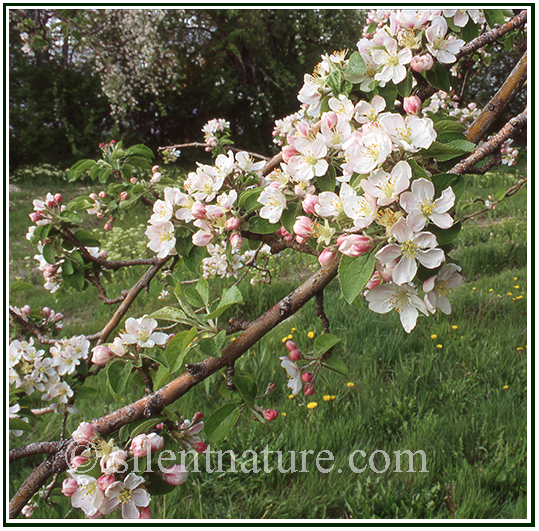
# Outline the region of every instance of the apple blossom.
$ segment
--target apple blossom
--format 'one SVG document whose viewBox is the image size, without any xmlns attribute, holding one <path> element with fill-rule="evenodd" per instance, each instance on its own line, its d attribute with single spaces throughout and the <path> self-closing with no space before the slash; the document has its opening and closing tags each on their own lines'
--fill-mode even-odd
<svg viewBox="0 0 539 531">
<path fill-rule="evenodd" d="M 451 307 L 450 302 L 447 297 L 451 290 L 461 285 L 463 279 L 459 272 L 461 268 L 454 264 L 446 264 L 440 270 L 438 274 L 426 280 L 423 284 L 423 290 L 425 293 L 425 303 L 429 311 L 433 313 L 438 309 L 447 315 L 451 314 Z"/>
<path fill-rule="evenodd" d="M 413 57 L 410 63 L 410 66 L 414 71 L 419 73 L 425 71 L 429 70 L 434 66 L 434 61 L 431 55 L 427 53 L 423 55 L 417 55 Z"/>
<path fill-rule="evenodd" d="M 121 340 L 128 344 L 135 344 L 145 348 L 150 348 L 156 345 L 164 345 L 168 338 L 168 334 L 155 331 L 158 325 L 156 320 L 152 318 L 144 317 L 137 319 L 131 317 L 126 320 L 125 325 L 126 333 L 120 333 Z"/>
<path fill-rule="evenodd" d="M 302 388 L 301 371 L 294 361 L 287 357 L 280 357 L 281 362 L 281 366 L 286 370 L 289 380 L 287 385 L 292 391 L 292 395 L 297 395 Z"/>
<path fill-rule="evenodd" d="M 462 39 L 452 38 L 451 37 L 445 38 L 448 28 L 446 20 L 442 17 L 436 17 L 432 22 L 430 26 L 425 32 L 428 42 L 427 47 L 430 53 L 435 57 L 443 64 L 450 64 L 456 62 L 456 55 L 464 45 L 466 43 Z"/>
<path fill-rule="evenodd" d="M 182 484 L 186 482 L 188 474 L 188 470 L 186 469 L 184 465 L 178 464 L 170 467 L 166 468 L 161 472 L 161 476 L 164 481 L 171 485 L 177 486 Z"/>
<path fill-rule="evenodd" d="M 117 481 L 109 486 L 105 492 L 105 498 L 100 510 L 105 515 L 111 513 L 116 507 L 120 506 L 123 519 L 134 519 L 139 518 L 140 514 L 139 507 L 148 507 L 150 500 L 150 496 L 148 492 L 140 486 L 145 481 L 143 477 L 138 476 L 133 473 L 129 473 L 123 481 Z"/>
<path fill-rule="evenodd" d="M 259 197 L 258 202 L 264 206 L 259 213 L 260 217 L 266 219 L 271 223 L 277 223 L 280 219 L 283 211 L 286 207 L 286 200 L 282 192 L 273 187 L 266 187 Z"/>
<path fill-rule="evenodd" d="M 93 441 L 98 435 L 97 431 L 93 425 L 87 422 L 81 422 L 76 430 L 72 433 L 72 437 L 75 442 L 79 444 L 87 444 Z"/>
</svg>

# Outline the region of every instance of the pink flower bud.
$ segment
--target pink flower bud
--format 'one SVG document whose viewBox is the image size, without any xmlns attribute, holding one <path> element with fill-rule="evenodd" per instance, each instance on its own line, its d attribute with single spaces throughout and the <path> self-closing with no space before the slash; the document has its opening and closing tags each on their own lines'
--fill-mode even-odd
<svg viewBox="0 0 539 531">
<path fill-rule="evenodd" d="M 147 455 L 148 451 L 148 439 L 146 434 L 138 434 L 132 441 L 130 447 L 130 451 L 137 457 L 143 457 Z"/>
<path fill-rule="evenodd" d="M 297 345 L 294 341 L 290 340 L 288 340 L 287 342 L 286 340 L 285 346 L 289 351 L 290 352 L 291 352 L 296 349 L 298 349 Z"/>
<path fill-rule="evenodd" d="M 310 372 L 306 372 L 301 375 L 301 378 L 304 383 L 310 383 L 313 378 L 313 374 Z"/>
<path fill-rule="evenodd" d="M 112 475 L 107 474 L 103 474 L 102 476 L 98 478 L 96 484 L 97 488 L 103 492 L 105 492 L 108 487 L 109 486 L 116 481 L 115 477 Z"/>
<path fill-rule="evenodd" d="M 204 416 L 203 412 L 196 412 L 193 416 L 191 422 L 192 426 L 193 425 L 203 420 Z"/>
<path fill-rule="evenodd" d="M 315 388 L 313 383 L 311 382 L 308 383 L 307 382 L 304 388 L 304 395 L 307 396 L 312 396 L 315 392 Z"/>
<path fill-rule="evenodd" d="M 120 194 L 120 199 L 123 201 L 127 200 L 128 196 L 128 193 L 126 191 L 122 191 Z"/>
<path fill-rule="evenodd" d="M 235 232 L 230 238 L 231 245 L 233 249 L 241 249 L 243 245 L 244 241 L 243 237 L 239 234 Z"/>
<path fill-rule="evenodd" d="M 41 315 L 44 319 L 48 319 L 50 315 L 51 311 L 50 308 L 46 307 L 45 307 L 40 311 Z"/>
<path fill-rule="evenodd" d="M 54 320 L 55 323 L 57 323 L 63 320 L 64 318 L 63 314 L 61 313 L 56 313 Z"/>
<path fill-rule="evenodd" d="M 112 145 L 116 144 L 116 141 L 115 140 L 111 140 L 110 143 L 110 145 Z"/>
<path fill-rule="evenodd" d="M 78 484 L 76 480 L 72 478 L 66 478 L 63 482 L 61 491 L 64 496 L 71 497 L 75 492 L 78 488 Z"/>
<path fill-rule="evenodd" d="M 291 241 L 293 238 L 293 236 L 288 232 L 284 226 L 281 226 L 280 233 L 284 240 L 287 241 Z"/>
<path fill-rule="evenodd" d="M 337 253 L 334 250 L 330 249 L 326 249 L 319 255 L 318 259 L 319 263 L 323 266 L 326 266 L 333 262 L 335 258 Z"/>
<path fill-rule="evenodd" d="M 101 212 L 97 212 L 96 215 L 97 218 L 102 219 L 105 217 L 105 216 L 106 215 Z"/>
<path fill-rule="evenodd" d="M 73 469 L 75 469 L 82 465 L 83 464 L 88 461 L 88 459 L 82 456 L 77 456 L 73 458 L 70 463 L 70 467 Z"/>
<path fill-rule="evenodd" d="M 410 66 L 414 71 L 418 72 L 422 72 L 431 69 L 434 63 L 433 57 L 429 54 L 426 54 L 421 56 L 414 56 L 410 62 Z"/>
<path fill-rule="evenodd" d="M 64 198 L 63 197 L 60 193 L 56 193 L 54 196 L 54 200 L 59 206 L 62 203 Z"/>
<path fill-rule="evenodd" d="M 36 223 L 43 218 L 40 212 L 33 212 L 29 214 L 29 217 L 33 223 Z"/>
<path fill-rule="evenodd" d="M 114 352 L 110 348 L 103 345 L 98 345 L 92 349 L 92 355 L 91 362 L 97 365 L 102 366 L 106 365 L 109 361 L 115 357 Z"/>
<path fill-rule="evenodd" d="M 21 308 L 21 314 L 26 317 L 27 316 L 31 313 L 31 307 L 28 305 L 26 305 Z"/>
<path fill-rule="evenodd" d="M 205 206 L 202 202 L 196 201 L 191 208 L 191 212 L 193 216 L 197 219 L 205 219 L 206 215 L 206 208 Z"/>
<path fill-rule="evenodd" d="M 158 165 L 154 165 L 152 168 L 151 172 L 152 170 L 152 174 L 153 173 L 157 172 L 159 170 L 159 166 Z"/>
<path fill-rule="evenodd" d="M 365 236 L 357 235 L 344 235 L 339 238 L 337 242 L 339 246 L 339 252 L 351 257 L 357 257 L 367 252 L 371 247 L 371 240 Z"/>
<path fill-rule="evenodd" d="M 299 153 L 295 148 L 295 147 L 291 145 L 288 145 L 283 147 L 282 151 L 283 155 L 283 160 L 287 165 L 293 156 L 297 156 Z"/>
<path fill-rule="evenodd" d="M 239 219 L 235 217 L 232 217 L 228 219 L 227 218 L 226 225 L 227 230 L 233 231 L 234 230 L 238 230 L 240 227 L 241 223 Z"/>
<path fill-rule="evenodd" d="M 134 177 L 133 176 L 130 180 L 131 185 L 132 184 L 136 184 L 137 183 L 137 179 Z"/>
<path fill-rule="evenodd" d="M 56 206 L 56 202 L 53 200 L 55 199 L 48 201 L 46 204 L 46 205 L 48 208 L 52 208 Z"/>
<path fill-rule="evenodd" d="M 151 519 L 152 517 L 151 510 L 147 507 L 138 507 L 139 512 L 139 516 L 138 519 Z"/>
<path fill-rule="evenodd" d="M 81 422 L 76 430 L 72 433 L 72 437 L 75 442 L 79 444 L 86 444 L 90 442 L 98 435 L 97 431 L 93 425 L 87 422 Z"/>
<path fill-rule="evenodd" d="M 90 194 L 89 195 L 90 199 L 93 199 L 91 200 L 97 201 L 98 197 L 97 194 L 93 193 L 92 193 Z"/>
<path fill-rule="evenodd" d="M 474 102 L 471 103 L 467 105 L 469 106 L 467 106 L 470 111 L 472 111 L 476 109 L 477 108 L 477 104 Z"/>
<path fill-rule="evenodd" d="M 274 383 L 269 383 L 266 390 L 265 394 L 268 395 L 274 392 L 277 388 L 276 384 Z"/>
<path fill-rule="evenodd" d="M 403 101 L 403 107 L 406 113 L 412 115 L 417 114 L 421 107 L 421 101 L 419 97 L 414 95 L 414 96 L 405 97 Z"/>
<path fill-rule="evenodd" d="M 108 197 L 108 196 L 107 192 L 103 191 L 100 191 L 98 195 L 100 198 L 104 199 Z"/>
<path fill-rule="evenodd" d="M 208 447 L 204 442 L 198 442 L 193 446 L 194 450 L 198 453 L 205 453 Z"/>
<path fill-rule="evenodd" d="M 101 250 L 99 254 L 99 258 L 106 260 L 108 256 L 108 252 L 105 250 Z"/>
<path fill-rule="evenodd" d="M 157 452 L 163 449 L 164 447 L 165 441 L 163 437 L 155 433 L 151 433 L 147 436 L 147 440 L 150 446 L 151 451 L 152 453 Z"/>
<path fill-rule="evenodd" d="M 182 465 L 175 465 L 165 469 L 161 474 L 162 479 L 171 485 L 180 485 L 186 482 L 188 474 L 188 470 Z"/>
<path fill-rule="evenodd" d="M 265 420 L 269 421 L 273 421 L 274 420 L 278 417 L 278 413 L 276 410 L 270 409 L 271 410 L 267 410 L 264 412 L 264 416 Z"/>
<path fill-rule="evenodd" d="M 290 352 L 290 359 L 293 361 L 298 361 L 302 359 L 304 357 L 299 349 L 295 349 L 291 351 Z"/>
<path fill-rule="evenodd" d="M 333 128 L 337 123 L 338 121 L 338 117 L 336 113 L 334 112 L 328 112 L 324 114 L 323 119 L 329 129 Z"/>
<path fill-rule="evenodd" d="M 162 177 L 162 174 L 159 172 L 157 172 L 153 174 L 150 180 L 151 184 L 155 184 L 161 181 Z"/>
<path fill-rule="evenodd" d="M 302 202 L 302 207 L 305 213 L 310 214 L 314 214 L 316 213 L 315 208 L 319 201 L 317 196 L 309 194 L 307 194 Z"/>
<path fill-rule="evenodd" d="M 296 128 L 297 133 L 301 136 L 305 137 L 309 134 L 310 128 L 310 127 L 309 123 L 305 120 L 301 120 L 301 121 L 297 123 Z"/>
<path fill-rule="evenodd" d="M 305 216 L 299 216 L 294 223 L 293 228 L 294 233 L 302 239 L 309 239 L 311 235 L 313 225 L 313 221 L 309 218 Z"/>
<path fill-rule="evenodd" d="M 110 231 L 112 228 L 112 223 L 109 221 L 107 221 L 104 225 L 104 230 L 106 231 Z"/>
<path fill-rule="evenodd" d="M 164 424 L 162 423 L 158 423 L 160 424 L 156 425 L 156 429 L 164 429 Z"/>
<path fill-rule="evenodd" d="M 382 280 L 380 276 L 377 272 L 375 272 L 367 283 L 365 287 L 368 291 L 372 289 L 380 284 Z"/>
</svg>

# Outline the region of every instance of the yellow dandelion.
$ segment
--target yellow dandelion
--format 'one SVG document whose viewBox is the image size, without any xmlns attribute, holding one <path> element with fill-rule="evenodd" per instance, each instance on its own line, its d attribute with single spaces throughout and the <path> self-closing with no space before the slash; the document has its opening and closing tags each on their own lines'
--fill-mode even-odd
<svg viewBox="0 0 539 531">
<path fill-rule="evenodd" d="M 520 351 L 524 350 L 523 349 L 523 347 L 519 347 L 515 350 Z"/>
<path fill-rule="evenodd" d="M 238 338 L 234 337 L 233 336 L 232 341 L 234 341 Z"/>
<path fill-rule="evenodd" d="M 513 280 L 516 281 L 519 279 L 516 277 L 515 276 Z"/>
<path fill-rule="evenodd" d="M 501 389 L 506 390 L 510 387 L 508 385 L 504 385 L 506 386 L 502 386 L 504 387 Z"/>
<path fill-rule="evenodd" d="M 297 330 L 295 327 L 291 329 L 291 332 L 296 332 Z"/>
<path fill-rule="evenodd" d="M 309 409 L 313 409 L 317 407 L 318 406 L 317 402 L 309 402 L 311 403 L 307 404 L 307 408 Z"/>
<path fill-rule="evenodd" d="M 458 326 L 456 325 L 452 325 L 452 327 L 450 327 L 454 330 L 457 330 L 458 328 Z"/>
<path fill-rule="evenodd" d="M 293 337 L 292 333 L 291 335 L 290 333 L 287 337 L 287 340 L 291 340 Z"/>
<path fill-rule="evenodd" d="M 490 287 L 489 292 L 493 293 L 491 292 L 495 291 L 491 288 Z"/>
<path fill-rule="evenodd" d="M 295 395 L 292 394 L 288 395 L 289 400 L 290 399 L 293 399 L 295 397 L 293 396 Z"/>
<path fill-rule="evenodd" d="M 349 382 L 346 384 L 348 388 L 350 388 L 354 387 L 354 383 L 353 382 Z"/>
<path fill-rule="evenodd" d="M 474 287 L 473 286 L 472 291 L 474 291 L 478 288 Z"/>
<path fill-rule="evenodd" d="M 331 397 L 330 397 L 333 402 L 336 398 L 336 396 L 335 395 L 331 395 Z"/>
<path fill-rule="evenodd" d="M 284 417 L 287 415 L 286 412 L 282 412 L 281 415 Z"/>
<path fill-rule="evenodd" d="M 287 341 L 287 337 L 283 337 L 285 338 L 282 338 L 282 342 L 285 343 Z"/>
<path fill-rule="evenodd" d="M 518 297 L 517 295 L 516 300 L 519 300 L 523 298 L 523 296 L 521 295 L 519 296 Z"/>
<path fill-rule="evenodd" d="M 314 334 L 315 335 L 313 331 L 309 331 L 307 335 L 307 337 L 311 339 L 314 338 Z"/>
<path fill-rule="evenodd" d="M 323 400 L 327 402 L 331 400 L 331 396 L 329 395 L 325 395 L 324 397 L 323 395 Z"/>
<path fill-rule="evenodd" d="M 439 349 L 442 349 L 443 347 L 443 345 L 442 344 L 438 344 L 435 346 Z"/>
<path fill-rule="evenodd" d="M 512 287 L 515 289 L 520 289 L 519 285 L 516 285 Z"/>
<path fill-rule="evenodd" d="M 431 337 L 431 339 L 436 339 L 437 337 L 437 335 L 436 334 L 432 334 Z"/>
<path fill-rule="evenodd" d="M 511 297 L 512 296 L 512 292 L 508 292 L 507 295 L 507 296 Z"/>
</svg>

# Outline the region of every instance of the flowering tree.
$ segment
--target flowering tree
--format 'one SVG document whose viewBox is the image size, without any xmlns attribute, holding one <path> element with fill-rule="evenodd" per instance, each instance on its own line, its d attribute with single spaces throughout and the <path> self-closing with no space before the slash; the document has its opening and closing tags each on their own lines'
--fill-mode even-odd
<svg viewBox="0 0 539 531">
<path fill-rule="evenodd" d="M 48 309 L 39 314 L 28 307 L 10 309 L 9 375 L 11 387 L 10 428 L 15 433 L 31 425 L 31 414 L 73 413 L 80 385 L 104 369 L 112 396 L 120 397 L 135 372 L 142 377 L 146 394 L 135 402 L 91 422 L 82 422 L 69 438 L 53 442 L 38 441 L 10 451 L 10 462 L 35 454 L 49 456 L 32 472 L 10 502 L 10 517 L 33 513 L 40 489 L 54 476 L 44 491 L 49 493 L 66 469 L 61 491 L 90 519 L 117 511 L 124 518 L 151 518 L 151 495 L 165 494 L 185 481 L 189 470 L 183 463 L 140 471 L 138 459 L 157 466 L 172 447 L 204 453 L 208 443 L 222 439 L 243 412 L 263 423 L 276 419 L 277 412 L 257 404 L 275 389 L 274 384 L 260 392 L 254 375 L 235 369 L 235 362 L 262 337 L 313 298 L 325 332 L 315 340 L 313 352 L 302 353 L 293 341 L 286 342 L 287 355 L 280 357 L 292 394 L 314 395 L 321 371 L 345 372 L 344 363 L 331 355 L 340 338 L 330 333 L 323 303 L 324 289 L 336 276 L 348 304 L 363 296 L 372 312 L 398 312 L 404 330 L 411 334 L 419 317 L 452 312 L 448 294 L 463 281 L 459 266 L 451 262 L 451 243 L 459 232 L 461 220 L 455 219 L 455 205 L 462 193 L 465 173 L 484 173 L 508 155 L 507 143 L 526 123 L 526 111 L 512 119 L 493 137 L 483 138 L 491 124 L 523 85 L 526 57 L 481 113 L 471 105 L 463 110 L 451 103 L 452 76 L 458 72 L 458 61 L 511 32 L 522 32 L 527 20 L 525 10 L 516 15 L 497 11 L 397 11 L 372 11 L 356 51 L 325 54 L 312 75 L 306 74 L 298 98 L 302 105 L 298 112 L 275 123 L 274 141 L 281 151 L 271 159 L 233 148 L 227 121 L 214 119 L 204 127 L 204 148 L 215 156 L 214 164 L 202 164 L 178 182 L 163 176 L 150 149 L 140 145 L 127 148 L 115 141 L 101 145 L 102 159 L 80 161 L 68 172 L 72 182 L 85 174 L 108 190 L 73 199 L 66 205 L 60 193 L 35 201 L 28 238 L 36 247 L 47 290 L 82 290 L 94 284 L 104 304 L 119 306 L 103 329 L 91 335 L 56 339 L 64 317 Z M 223 324 L 222 315 L 244 300 L 239 285 L 247 270 L 285 249 L 316 256 L 321 268 L 266 313 L 248 322 L 235 317 Z M 102 220 L 104 231 L 136 208 L 148 209 L 147 245 L 156 257 L 111 262 L 98 241 L 82 228 L 84 211 Z M 228 402 L 203 421 L 202 412 L 187 420 L 171 408 L 173 402 L 220 369 L 227 375 L 219 391 Z M 161 308 L 150 315 L 129 317 L 120 332 L 113 334 L 139 293 L 164 271 L 179 304 Z M 137 264 L 149 267 L 132 288 L 114 299 L 108 298 L 102 277 Z M 216 276 L 234 279 L 234 284 L 211 301 L 208 280 Z M 173 270 L 180 259 L 198 278 L 190 291 Z M 49 406 L 29 412 L 24 398 L 36 391 Z M 175 160 L 184 144 L 160 148 L 165 164 Z M 199 353 L 204 361 L 184 364 L 191 350 Z M 486 210 L 503 196 L 483 201 Z M 503 195 L 513 194 L 525 183 L 525 179 Z"/>
</svg>

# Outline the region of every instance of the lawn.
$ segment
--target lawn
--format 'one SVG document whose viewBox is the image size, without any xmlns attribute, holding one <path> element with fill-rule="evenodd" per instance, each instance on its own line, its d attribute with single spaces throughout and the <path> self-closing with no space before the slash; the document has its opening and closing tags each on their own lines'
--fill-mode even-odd
<svg viewBox="0 0 539 531">
<path fill-rule="evenodd" d="M 396 313 L 382 315 L 371 312 L 365 304 L 348 305 L 341 296 L 337 279 L 326 289 L 324 301 L 332 332 L 343 340 L 335 354 L 348 366 L 348 377 L 326 373 L 314 396 L 290 398 L 279 356 L 288 355 L 282 341 L 290 335 L 305 353 L 313 349 L 313 336 L 323 333 L 313 302 L 275 329 L 236 364 L 257 376 L 260 390 L 275 381 L 278 390 L 260 403 L 278 411 L 280 416 L 267 427 L 243 415 L 236 426 L 212 449 L 233 451 L 238 461 L 235 472 L 225 465 L 223 472 L 208 473 L 202 457 L 200 471 L 191 473 L 186 483 L 167 496 L 153 498 L 150 508 L 155 518 L 240 519 L 381 519 L 422 518 L 503 519 L 526 518 L 527 472 L 527 207 L 525 187 L 492 210 L 464 222 L 452 255 L 460 264 L 467 281 L 451 295 L 452 313 L 420 318 L 411 335 L 403 331 Z M 9 279 L 22 279 L 34 286 L 32 291 L 11 293 L 10 305 L 46 306 L 66 314 L 65 334 L 95 333 L 106 323 L 114 308 L 102 306 L 94 288 L 57 297 L 44 290 L 31 246 L 25 238 L 32 198 L 61 190 L 66 200 L 89 190 L 59 182 L 55 188 L 20 183 L 9 196 Z M 250 320 L 282 298 L 316 267 L 316 261 L 286 252 L 272 265 L 273 284 L 252 286 L 246 279 L 241 285 L 245 302 L 235 316 Z M 111 258 L 150 256 L 144 234 L 146 218 L 143 214 L 105 235 L 101 242 Z M 187 418 L 202 410 L 206 417 L 227 402 L 217 392 L 223 376 L 217 373 L 177 402 L 173 409 Z M 106 390 L 103 371 L 91 386 L 96 390 L 77 402 L 78 412 L 67 419 L 67 431 L 73 431 L 81 421 L 99 417 L 119 407 Z M 504 167 L 486 175 L 467 178 L 467 189 L 470 199 L 492 195 L 516 182 L 519 170 Z M 261 459 L 258 473 L 242 473 L 246 449 L 261 452 L 267 446 L 271 452 L 282 451 L 284 469 L 291 468 L 290 452 L 296 452 L 296 472 L 280 473 L 275 453 L 269 457 L 270 472 L 264 472 Z M 128 315 L 139 317 L 174 301 L 158 299 L 165 284 L 156 278 L 147 294 L 142 292 Z M 34 518 L 82 518 L 82 512 L 72 509 L 68 499 L 53 492 L 49 506 L 42 502 Z M 52 414 L 41 417 L 35 427 L 42 441 L 59 438 L 61 419 Z M 40 460 L 39 456 L 15 463 L 10 469 L 10 489 L 12 493 Z M 131 284 L 144 269 L 121 274 L 119 279 L 106 285 L 111 298 Z M 408 459 L 403 457 L 402 473 L 396 472 L 395 452 L 424 452 L 425 462 L 415 453 L 413 471 L 408 471 Z M 322 464 L 328 473 L 318 471 L 315 457 L 324 450 L 335 458 Z M 142 388 L 135 385 L 125 395 L 122 405 L 142 395 Z M 35 441 L 35 436 L 10 437 L 12 447 Z M 305 468 L 301 467 L 300 451 L 308 451 Z M 210 283 L 215 291 L 224 281 Z"/>
</svg>

